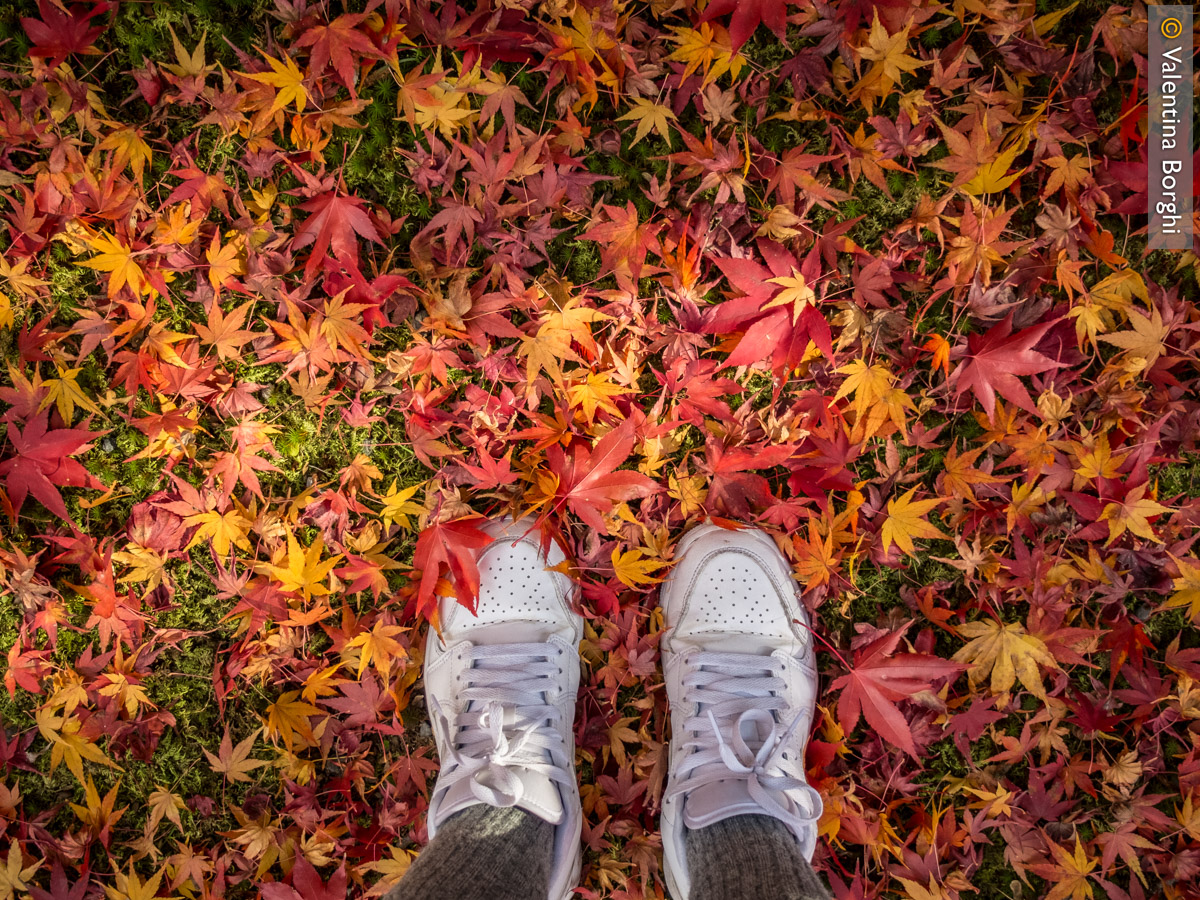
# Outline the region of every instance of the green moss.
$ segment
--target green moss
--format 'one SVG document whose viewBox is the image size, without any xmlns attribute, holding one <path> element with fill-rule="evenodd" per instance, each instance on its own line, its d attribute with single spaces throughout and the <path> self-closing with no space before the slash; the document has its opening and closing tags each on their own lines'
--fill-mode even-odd
<svg viewBox="0 0 1200 900">
<path fill-rule="evenodd" d="M 1181 496 L 1188 498 L 1200 497 L 1200 454 L 1187 454 L 1183 462 L 1168 464 L 1158 467 L 1152 472 L 1152 479 L 1157 479 L 1160 499 L 1167 500 Z"/>
<path fill-rule="evenodd" d="M 1020 879 L 1014 869 L 1004 859 L 1004 842 L 997 840 L 984 846 L 981 863 L 974 873 L 969 873 L 969 878 L 978 898 L 1003 898 L 1016 896 L 1014 883 L 1020 884 Z M 1031 896 L 1040 896 L 1040 892 L 1034 892 Z"/>
</svg>

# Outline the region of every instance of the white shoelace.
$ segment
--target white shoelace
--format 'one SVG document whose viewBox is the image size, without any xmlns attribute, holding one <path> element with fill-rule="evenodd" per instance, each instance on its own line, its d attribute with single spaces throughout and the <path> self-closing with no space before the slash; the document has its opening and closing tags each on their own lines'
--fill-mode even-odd
<svg viewBox="0 0 1200 900">
<path fill-rule="evenodd" d="M 442 730 L 443 743 L 449 750 L 443 761 L 442 783 L 450 787 L 465 778 L 471 779 L 470 789 L 477 799 L 490 805 L 509 808 L 520 801 L 525 786 L 513 770 L 517 766 L 542 774 L 557 784 L 570 785 L 572 780 L 565 742 L 559 729 L 561 715 L 557 707 L 545 701 L 561 672 L 559 658 L 563 651 L 548 642 L 467 647 L 471 664 L 464 672 L 466 686 L 458 694 L 466 703 L 454 722 L 434 697 L 433 723 Z"/>
<path fill-rule="evenodd" d="M 688 671 L 683 680 L 685 702 L 698 704 L 698 712 L 684 721 L 684 750 L 679 777 L 666 796 L 686 795 L 696 789 L 730 777 L 745 781 L 750 797 L 768 813 L 795 828 L 819 818 L 822 807 L 820 796 L 805 780 L 802 759 L 788 749 L 793 733 L 805 716 L 801 709 L 781 731 L 775 714 L 787 710 L 782 696 L 784 661 L 773 656 L 692 650 L 686 662 Z M 753 747 L 746 739 L 747 732 L 755 735 Z"/>
</svg>

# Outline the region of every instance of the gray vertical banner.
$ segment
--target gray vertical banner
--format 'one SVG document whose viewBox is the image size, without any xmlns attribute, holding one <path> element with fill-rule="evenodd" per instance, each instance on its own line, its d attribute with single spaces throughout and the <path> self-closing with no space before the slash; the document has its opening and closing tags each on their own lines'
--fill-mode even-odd
<svg viewBox="0 0 1200 900">
<path fill-rule="evenodd" d="M 1189 5 L 1157 5 L 1148 7 L 1149 143 L 1148 189 L 1149 203 L 1148 247 L 1152 249 L 1189 250 L 1193 245 L 1193 187 L 1192 150 L 1193 111 L 1193 8 Z"/>
</svg>

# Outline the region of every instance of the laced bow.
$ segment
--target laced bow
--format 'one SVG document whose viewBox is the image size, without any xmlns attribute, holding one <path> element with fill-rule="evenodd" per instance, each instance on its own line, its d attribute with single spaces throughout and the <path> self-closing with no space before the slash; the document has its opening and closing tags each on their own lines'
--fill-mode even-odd
<svg viewBox="0 0 1200 900">
<path fill-rule="evenodd" d="M 442 743 L 448 750 L 443 765 L 442 784 L 449 789 L 463 779 L 470 779 L 470 790 L 477 799 L 492 806 L 511 807 L 521 801 L 525 783 L 517 776 L 517 768 L 528 770 L 565 785 L 570 783 L 567 749 L 558 728 L 562 713 L 548 701 L 561 668 L 554 660 L 562 651 L 547 642 L 482 646 L 468 645 L 469 665 L 462 674 L 467 684 L 457 695 L 465 702 L 457 716 L 450 715 L 434 697 L 433 722 L 441 729 Z"/>
<path fill-rule="evenodd" d="M 805 781 L 801 758 L 789 748 L 796 730 L 805 717 L 802 710 L 781 730 L 777 714 L 785 709 L 782 659 L 751 654 L 694 651 L 686 662 L 690 670 L 684 677 L 685 702 L 697 704 L 697 713 L 684 721 L 685 741 L 680 776 L 666 796 L 686 795 L 697 788 L 734 777 L 744 782 L 751 798 L 769 814 L 796 828 L 820 817 L 822 804 L 819 794 Z M 702 734 L 711 727 L 716 744 Z"/>
</svg>

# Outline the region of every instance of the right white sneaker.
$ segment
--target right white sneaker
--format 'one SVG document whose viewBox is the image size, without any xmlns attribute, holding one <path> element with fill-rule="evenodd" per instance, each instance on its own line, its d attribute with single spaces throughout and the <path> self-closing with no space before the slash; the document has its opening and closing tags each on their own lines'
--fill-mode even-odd
<svg viewBox="0 0 1200 900">
<path fill-rule="evenodd" d="M 667 784 L 661 818 L 665 877 L 673 900 L 689 900 L 690 879 L 686 863 L 686 833 L 736 815 L 763 814 L 782 820 L 794 833 L 806 858 L 812 859 L 822 807 L 820 795 L 805 781 L 804 756 L 815 708 L 817 673 L 807 614 L 799 600 L 789 564 L 767 533 L 756 529 L 731 530 L 707 523 L 688 532 L 677 549 L 677 563 L 661 588 L 660 601 L 665 623 L 661 651 L 672 725 Z"/>
<path fill-rule="evenodd" d="M 450 815 L 473 805 L 516 806 L 557 826 L 548 900 L 569 898 L 578 884 L 582 859 L 582 812 L 575 772 L 574 715 L 580 676 L 579 644 L 583 631 L 583 617 L 572 608 L 574 585 L 566 576 L 548 569 L 566 557 L 554 543 L 548 556 L 539 549 L 540 532 L 503 518 L 481 528 L 496 539 L 479 552 L 480 590 L 476 616 L 449 597 L 439 598 L 442 638 L 429 632 L 424 668 L 426 697 L 441 766 L 431 796 L 427 819 L 430 838 Z"/>
</svg>

